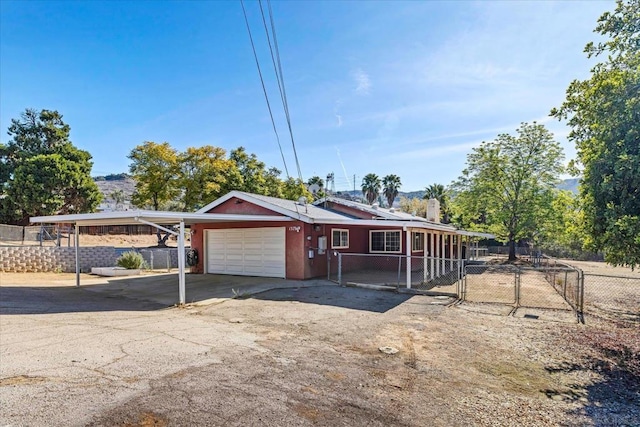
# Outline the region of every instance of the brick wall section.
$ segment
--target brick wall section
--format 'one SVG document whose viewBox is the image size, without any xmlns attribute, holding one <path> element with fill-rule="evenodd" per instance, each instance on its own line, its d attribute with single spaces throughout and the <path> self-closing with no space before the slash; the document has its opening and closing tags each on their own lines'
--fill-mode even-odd
<svg viewBox="0 0 640 427">
<path fill-rule="evenodd" d="M 10 246 L 0 248 L 0 271 L 7 272 L 75 272 L 75 248 L 69 247 Z M 90 272 L 92 267 L 108 267 L 115 266 L 117 255 L 114 247 L 79 247 L 79 261 L 81 272 Z"/>
</svg>

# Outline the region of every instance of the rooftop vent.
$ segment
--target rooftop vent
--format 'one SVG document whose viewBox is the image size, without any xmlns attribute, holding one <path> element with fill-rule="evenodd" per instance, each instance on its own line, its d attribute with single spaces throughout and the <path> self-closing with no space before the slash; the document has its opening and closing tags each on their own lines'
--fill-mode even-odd
<svg viewBox="0 0 640 427">
<path fill-rule="evenodd" d="M 379 206 L 380 205 L 376 202 L 377 203 L 374 203 L 370 206 L 375 210 L 377 210 Z"/>
<path fill-rule="evenodd" d="M 394 213 L 396 212 L 395 208 L 391 207 L 389 210 L 390 213 Z"/>
<path fill-rule="evenodd" d="M 302 196 L 298 199 L 298 204 L 304 206 L 306 205 L 307 201 L 306 197 Z"/>
</svg>

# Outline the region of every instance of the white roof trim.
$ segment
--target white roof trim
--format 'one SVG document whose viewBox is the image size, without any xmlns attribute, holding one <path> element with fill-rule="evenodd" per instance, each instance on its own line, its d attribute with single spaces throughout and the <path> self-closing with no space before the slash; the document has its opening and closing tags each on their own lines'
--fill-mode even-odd
<svg viewBox="0 0 640 427">
<path fill-rule="evenodd" d="M 308 216 L 301 213 L 289 210 L 257 198 L 252 197 L 250 194 L 234 190 L 219 198 L 197 211 L 195 212 L 203 214 L 214 208 L 235 197 L 267 209 L 307 223 L 314 223 L 314 220 Z"/>
<path fill-rule="evenodd" d="M 157 211 L 128 211 L 106 212 L 82 214 L 60 215 L 33 217 L 29 218 L 31 223 L 71 223 L 85 226 L 92 225 L 129 225 L 138 223 L 138 218 L 156 223 L 169 224 L 176 224 L 183 221 L 187 224 L 218 222 L 245 222 L 249 221 L 272 222 L 291 221 L 291 217 L 285 216 L 259 215 L 223 214 L 209 214 L 178 212 Z"/>
</svg>

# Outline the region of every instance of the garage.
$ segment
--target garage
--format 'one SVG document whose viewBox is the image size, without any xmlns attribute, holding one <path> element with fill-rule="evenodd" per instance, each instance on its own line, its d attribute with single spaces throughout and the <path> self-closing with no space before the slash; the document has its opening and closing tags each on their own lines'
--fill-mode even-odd
<svg viewBox="0 0 640 427">
<path fill-rule="evenodd" d="M 285 227 L 266 227 L 262 228 L 206 229 L 206 273 L 239 275 L 286 278 L 285 259 Z"/>
</svg>

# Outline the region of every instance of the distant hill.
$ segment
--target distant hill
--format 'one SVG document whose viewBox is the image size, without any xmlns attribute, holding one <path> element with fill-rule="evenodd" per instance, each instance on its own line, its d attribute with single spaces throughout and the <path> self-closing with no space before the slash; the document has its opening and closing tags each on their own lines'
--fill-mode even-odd
<svg viewBox="0 0 640 427">
<path fill-rule="evenodd" d="M 561 181 L 557 186 L 558 189 L 572 191 L 575 195 L 580 191 L 578 190 L 580 178 L 569 178 Z M 420 190 L 416 191 L 410 191 L 406 192 L 400 191 L 393 204 L 397 205 L 401 197 L 405 197 L 410 199 L 415 198 L 422 199 L 425 194 L 425 190 Z M 337 192 L 336 197 L 342 197 L 357 201 L 362 201 L 363 195 L 359 189 L 355 191 L 351 190 L 349 191 L 343 191 Z"/>
<path fill-rule="evenodd" d="M 93 179 L 98 187 L 103 196 L 103 200 L 98 209 L 111 211 L 117 209 L 129 209 L 134 207 L 130 203 L 132 195 L 135 189 L 135 180 L 126 174 L 112 174 L 112 175 L 93 177 Z M 124 205 L 116 207 L 115 204 L 115 200 L 112 196 L 113 193 L 119 190 L 123 192 L 125 202 Z"/>
<path fill-rule="evenodd" d="M 571 191 L 576 195 L 579 191 L 579 184 L 580 178 L 573 178 L 569 179 L 566 179 L 561 182 L 557 187 L 558 189 Z"/>
</svg>

